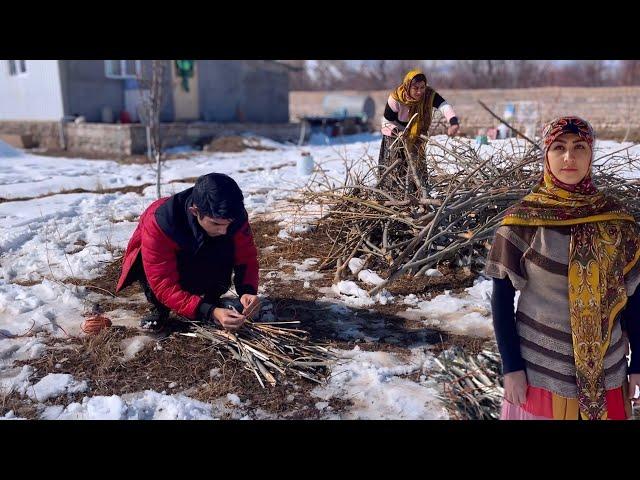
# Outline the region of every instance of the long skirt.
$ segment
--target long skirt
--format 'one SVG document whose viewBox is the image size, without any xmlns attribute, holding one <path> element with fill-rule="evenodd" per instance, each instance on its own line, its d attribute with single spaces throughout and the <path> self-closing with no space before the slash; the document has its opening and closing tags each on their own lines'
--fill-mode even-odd
<svg viewBox="0 0 640 480">
<path fill-rule="evenodd" d="M 382 137 L 381 145 L 378 162 L 379 167 L 383 167 L 391 165 L 395 159 L 391 159 L 390 145 L 394 142 L 394 138 L 384 135 Z M 398 154 L 404 159 L 404 152 L 399 150 Z"/>
<path fill-rule="evenodd" d="M 407 152 L 405 148 L 401 148 L 398 144 L 392 150 L 391 147 L 396 138 L 383 135 L 378 161 L 378 177 L 385 175 L 387 168 L 394 164 L 397 160 L 401 160 L 394 168 L 392 175 L 393 179 L 387 176 L 379 186 L 382 190 L 398 188 L 408 193 L 416 193 L 416 189 L 423 188 L 429 183 L 429 174 L 425 160 L 425 144 L 422 140 L 406 145 L 411 154 L 412 168 L 407 160 Z M 413 180 L 417 177 L 419 178 L 419 182 Z"/>
<path fill-rule="evenodd" d="M 541 388 L 528 386 L 526 402 L 521 406 L 517 406 L 506 400 L 503 400 L 500 420 L 578 420 L 578 402 L 576 398 L 569 398 L 563 397 Z M 626 397 L 626 388 L 621 387 L 606 391 L 607 418 L 611 420 L 626 420 L 631 418 L 631 403 Z"/>
</svg>

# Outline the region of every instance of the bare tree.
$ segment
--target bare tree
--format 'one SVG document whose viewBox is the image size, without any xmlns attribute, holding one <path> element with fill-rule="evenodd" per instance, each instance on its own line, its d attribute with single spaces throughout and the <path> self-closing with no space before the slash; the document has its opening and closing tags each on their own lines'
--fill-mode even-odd
<svg viewBox="0 0 640 480">
<path fill-rule="evenodd" d="M 548 86 L 589 86 L 640 85 L 640 60 L 630 60 L 614 63 L 604 60 L 596 60 L 560 62 L 537 60 L 461 60 L 439 66 L 437 62 L 421 60 L 382 60 L 355 62 L 336 60 L 313 61 L 315 67 L 304 72 L 292 84 L 292 90 L 379 90 L 393 88 L 401 82 L 407 71 L 416 68 L 423 68 L 431 85 L 440 88 L 474 89 L 483 88 L 526 88 Z"/>
<path fill-rule="evenodd" d="M 619 69 L 619 83 L 622 85 L 640 85 L 640 60 L 623 60 Z"/>
<path fill-rule="evenodd" d="M 604 61 L 600 60 L 589 61 L 581 62 L 581 72 L 583 76 L 583 85 L 588 86 L 603 86 L 606 82 L 606 66 Z"/>
<path fill-rule="evenodd" d="M 167 66 L 167 60 L 151 60 L 150 68 L 151 72 L 145 72 L 145 68 L 140 72 L 139 81 L 145 92 L 142 97 L 140 115 L 143 122 L 146 126 L 149 160 L 155 163 L 156 179 L 156 190 L 157 198 L 161 198 L 161 180 L 163 159 L 160 116 L 164 92 L 164 79 Z"/>
<path fill-rule="evenodd" d="M 549 62 L 543 61 L 521 60 L 513 60 L 509 62 L 509 87 L 514 88 L 527 88 L 545 85 L 550 67 Z"/>
<path fill-rule="evenodd" d="M 388 61 L 386 60 L 379 60 L 378 63 L 378 77 L 383 88 L 387 87 L 387 69 Z"/>
<path fill-rule="evenodd" d="M 386 86 L 390 88 L 399 85 L 408 71 L 414 69 L 423 67 L 423 60 L 397 60 L 393 61 L 387 61 L 386 66 L 387 77 L 390 82 Z M 428 72 L 426 72 L 428 80 Z"/>
<path fill-rule="evenodd" d="M 345 81 L 350 75 L 352 71 L 348 66 L 344 60 L 320 60 L 316 62 L 311 75 L 315 86 L 320 89 L 325 90 L 348 88 L 348 81 Z"/>
<path fill-rule="evenodd" d="M 357 70 L 349 71 L 345 72 L 345 81 L 349 84 L 348 89 L 361 90 L 379 90 L 388 88 L 388 76 L 387 72 L 388 60 L 381 60 L 371 64 L 363 62 Z"/>
<path fill-rule="evenodd" d="M 309 74 L 307 66 L 308 61 L 304 60 L 300 62 L 301 70 L 297 71 L 290 71 L 289 75 L 290 85 L 291 90 L 296 91 L 308 91 L 314 89 L 314 83 L 312 79 Z"/>
<path fill-rule="evenodd" d="M 547 81 L 551 85 L 562 87 L 567 86 L 576 86 L 580 84 L 581 78 L 580 66 L 575 62 L 564 65 L 555 65 L 549 74 Z"/>
<path fill-rule="evenodd" d="M 502 60 L 463 60 L 457 62 L 453 67 L 451 72 L 452 78 L 452 87 L 457 88 L 503 88 L 508 83 L 506 70 L 507 66 L 506 61 Z"/>
</svg>

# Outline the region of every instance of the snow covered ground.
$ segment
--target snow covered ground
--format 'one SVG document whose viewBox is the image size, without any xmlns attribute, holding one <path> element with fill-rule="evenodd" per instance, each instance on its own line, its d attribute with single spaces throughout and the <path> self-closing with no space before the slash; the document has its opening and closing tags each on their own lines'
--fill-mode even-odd
<svg viewBox="0 0 640 480">
<path fill-rule="evenodd" d="M 124 165 L 111 161 L 57 158 L 35 155 L 14 149 L 0 141 L 0 200 L 0 269 L 0 394 L 15 391 L 38 402 L 59 398 L 60 404 L 40 409 L 42 419 L 209 419 L 231 414 L 233 418 L 246 418 L 243 400 L 233 395 L 207 405 L 181 394 L 147 391 L 121 396 L 92 396 L 85 382 L 79 382 L 65 374 L 51 374 L 34 383 L 30 367 L 15 367 L 14 361 L 38 358 L 45 350 L 44 340 L 50 335 L 61 337 L 81 335 L 80 325 L 90 302 L 102 298 L 101 294 L 71 283 L 71 278 L 89 280 L 99 277 L 107 265 L 122 254 L 141 212 L 155 199 L 155 174 L 149 165 Z M 344 177 L 344 159 L 355 160 L 368 156 L 378 157 L 380 135 L 360 135 L 335 141 L 317 140 L 303 147 L 281 145 L 266 141 L 275 151 L 249 150 L 238 153 L 191 153 L 187 158 L 168 161 L 163 171 L 162 193 L 170 195 L 193 185 L 184 181 L 213 171 L 231 174 L 245 194 L 245 202 L 251 218 L 273 218 L 281 222 L 281 239 L 294 237 L 306 229 L 285 204 L 309 178 L 297 175 L 296 163 L 302 151 L 311 153 L 318 167 L 337 179 Z M 337 418 L 328 405 L 329 398 L 348 398 L 354 403 L 340 418 L 448 418 L 445 407 L 437 396 L 437 387 L 428 381 L 433 355 L 423 347 L 411 347 L 409 358 L 387 351 L 362 351 L 357 349 L 341 352 L 328 383 L 313 390 L 324 418 Z M 394 298 L 386 290 L 371 299 L 364 290 L 381 281 L 375 272 L 364 270 L 357 275 L 362 285 L 344 281 L 323 292 L 323 300 L 331 303 L 347 318 L 351 309 L 395 302 L 407 306 L 401 315 L 445 331 L 487 338 L 493 337 L 490 315 L 490 281 L 480 278 L 460 296 L 447 292 L 429 299 L 412 296 Z M 121 299 L 121 308 L 108 313 L 116 325 L 136 326 L 137 319 L 126 306 L 133 299 Z M 305 287 L 315 279 L 314 259 L 301 259 L 292 277 L 305 281 Z M 141 193 L 104 193 L 105 189 L 150 184 Z M 87 392 L 83 402 L 64 403 L 65 393 Z M 129 356 L 134 356 L 146 341 L 144 335 L 127 347 Z M 612 142 L 600 142 L 602 152 L 611 152 L 626 146 Z M 64 193 L 78 187 L 95 193 Z M 410 374 L 419 374 L 419 382 L 406 377 Z M 16 418 L 11 412 L 5 418 Z"/>
</svg>

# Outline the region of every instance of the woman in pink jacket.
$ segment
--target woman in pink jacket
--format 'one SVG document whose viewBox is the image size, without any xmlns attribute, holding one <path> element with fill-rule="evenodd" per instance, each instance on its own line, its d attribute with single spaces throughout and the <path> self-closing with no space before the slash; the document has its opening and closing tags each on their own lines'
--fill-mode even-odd
<svg viewBox="0 0 640 480">
<path fill-rule="evenodd" d="M 417 114 L 416 118 L 410 124 L 406 137 L 409 148 L 419 156 L 424 156 L 424 140 L 420 139 L 420 135 L 428 136 L 428 132 L 432 119 L 432 108 L 438 108 L 449 122 L 448 135 L 453 136 L 459 131 L 459 122 L 453 109 L 437 92 L 427 85 L 426 75 L 419 70 L 412 70 L 406 74 L 402 83 L 389 96 L 383 116 L 381 130 L 383 137 L 379 159 L 379 165 L 383 166 L 391 164 L 389 147 L 400 132 L 404 131 L 412 117 Z"/>
</svg>

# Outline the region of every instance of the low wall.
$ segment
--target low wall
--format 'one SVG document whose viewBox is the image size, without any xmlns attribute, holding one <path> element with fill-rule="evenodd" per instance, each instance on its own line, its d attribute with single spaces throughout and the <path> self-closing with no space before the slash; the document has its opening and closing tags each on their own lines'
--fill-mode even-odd
<svg viewBox="0 0 640 480">
<path fill-rule="evenodd" d="M 33 139 L 34 143 L 40 147 L 45 148 L 57 149 L 61 148 L 61 123 L 52 121 L 0 121 L 0 134 L 23 136 L 29 136 Z"/>
<path fill-rule="evenodd" d="M 123 155 L 144 154 L 147 150 L 147 144 L 145 127 L 139 124 L 64 123 L 64 140 L 61 135 L 61 124 L 57 122 L 0 121 L 0 134 L 21 135 L 31 135 L 39 148 L 62 149 L 65 143 L 68 151 L 81 152 L 104 153 L 114 155 Z M 256 123 L 169 123 L 161 125 L 161 136 L 164 149 L 181 145 L 201 145 L 221 136 L 239 135 L 250 133 L 280 142 L 298 142 L 301 128 L 299 123 L 272 124 Z M 309 132 L 304 135 L 308 138 Z"/>
<path fill-rule="evenodd" d="M 561 115 L 571 114 L 580 116 L 591 122 L 597 133 L 624 132 L 628 127 L 633 130 L 640 130 L 640 87 L 599 87 L 595 88 L 569 87 L 545 87 L 543 88 L 509 89 L 488 89 L 466 90 L 438 89 L 439 93 L 452 105 L 460 118 L 463 131 L 470 135 L 474 135 L 478 128 L 497 126 L 498 122 L 482 109 L 478 101 L 482 101 L 499 115 L 503 113 L 505 103 L 527 101 L 536 102 L 541 123 Z M 321 114 L 323 110 L 322 103 L 325 95 L 338 92 L 321 91 L 307 92 L 293 90 L 290 94 L 290 120 L 294 121 L 301 117 Z M 390 91 L 342 91 L 339 93 L 348 94 L 369 95 L 374 99 L 376 106 L 374 125 L 377 130 Z"/>
</svg>

